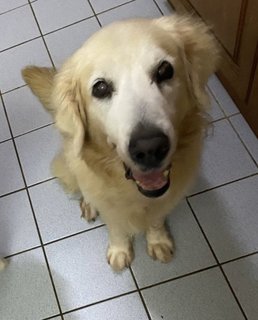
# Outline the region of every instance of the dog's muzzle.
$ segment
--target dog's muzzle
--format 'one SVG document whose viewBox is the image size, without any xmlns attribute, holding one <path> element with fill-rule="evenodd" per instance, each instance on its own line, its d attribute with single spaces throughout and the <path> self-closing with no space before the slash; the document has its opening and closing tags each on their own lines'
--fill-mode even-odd
<svg viewBox="0 0 258 320">
<path fill-rule="evenodd" d="M 128 150 L 129 155 L 134 164 L 136 169 L 132 169 L 126 166 L 125 167 L 126 172 L 125 174 L 126 178 L 134 180 L 140 192 L 147 197 L 158 197 L 164 194 L 168 189 L 170 185 L 170 167 L 165 170 L 160 169 L 168 154 L 170 150 L 170 141 L 167 135 L 163 131 L 156 127 L 141 123 L 140 122 L 132 133 L 129 143 Z"/>
</svg>

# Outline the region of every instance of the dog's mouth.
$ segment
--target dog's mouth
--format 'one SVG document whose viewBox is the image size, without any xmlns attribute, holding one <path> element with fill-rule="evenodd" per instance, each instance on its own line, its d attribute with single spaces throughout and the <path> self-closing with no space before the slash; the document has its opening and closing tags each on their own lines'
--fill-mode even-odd
<svg viewBox="0 0 258 320">
<path fill-rule="evenodd" d="M 133 179 L 136 184 L 138 189 L 144 196 L 153 198 L 162 196 L 169 188 L 170 186 L 170 167 L 163 171 L 157 169 L 144 172 L 142 171 L 138 171 L 131 169 L 125 165 L 124 164 L 125 170 L 125 177 L 128 179 Z"/>
</svg>

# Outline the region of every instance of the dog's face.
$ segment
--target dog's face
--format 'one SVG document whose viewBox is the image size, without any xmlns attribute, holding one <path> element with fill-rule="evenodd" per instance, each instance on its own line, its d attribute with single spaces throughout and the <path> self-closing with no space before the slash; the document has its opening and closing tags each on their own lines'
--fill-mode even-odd
<svg viewBox="0 0 258 320">
<path fill-rule="evenodd" d="M 187 56 L 189 49 L 180 37 L 180 27 L 174 22 L 164 18 L 156 20 L 143 20 L 117 23 L 101 30 L 90 39 L 66 64 L 58 77 L 54 96 L 59 97 L 57 103 L 65 104 L 65 108 L 57 116 L 57 123 L 62 131 L 72 133 L 77 150 L 82 147 L 86 129 L 92 138 L 97 135 L 99 130 L 104 135 L 107 142 L 115 148 L 125 168 L 127 178 L 134 180 L 140 192 L 149 197 L 157 197 L 166 192 L 170 185 L 169 176 L 173 154 L 176 150 L 180 123 L 186 114 L 193 111 L 199 112 L 205 98 L 204 85 L 209 75 L 213 70 L 214 64 L 202 68 L 199 64 L 193 70 L 194 57 Z M 189 39 L 189 45 L 195 46 L 195 40 Z M 206 34 L 207 39 L 212 43 L 211 38 Z"/>
</svg>

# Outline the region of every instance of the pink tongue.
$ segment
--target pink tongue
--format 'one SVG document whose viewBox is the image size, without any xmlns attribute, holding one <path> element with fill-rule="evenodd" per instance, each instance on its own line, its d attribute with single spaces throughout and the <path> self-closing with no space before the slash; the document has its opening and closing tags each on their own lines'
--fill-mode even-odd
<svg viewBox="0 0 258 320">
<path fill-rule="evenodd" d="M 133 172 L 132 170 L 132 174 L 134 178 L 143 189 L 148 190 L 157 190 L 163 187 L 167 182 L 167 178 L 165 176 L 164 178 L 163 172 L 159 171 L 155 171 L 150 173 Z"/>
</svg>

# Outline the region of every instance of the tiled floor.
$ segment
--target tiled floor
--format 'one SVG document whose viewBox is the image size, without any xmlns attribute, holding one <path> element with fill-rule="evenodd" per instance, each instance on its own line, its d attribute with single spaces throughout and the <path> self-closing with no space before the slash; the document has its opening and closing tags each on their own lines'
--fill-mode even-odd
<svg viewBox="0 0 258 320">
<path fill-rule="evenodd" d="M 176 243 L 176 252 L 173 262 L 167 265 L 152 261 L 145 252 L 145 243 L 143 237 L 138 237 L 135 244 L 136 258 L 131 268 L 120 274 L 113 273 L 105 261 L 107 238 L 106 229 L 98 219 L 93 225 L 81 220 L 77 200 L 65 195 L 49 170 L 50 161 L 58 148 L 60 137 L 53 127 L 51 118 L 43 109 L 24 84 L 20 75 L 21 68 L 27 64 L 48 65 L 54 63 L 57 67 L 95 31 L 113 20 L 135 16 L 156 17 L 173 12 L 165 0 L 35 0 L 30 3 L 26 0 L 0 0 L 0 87 L 1 91 L 0 108 L 0 255 L 8 258 L 9 265 L 0 275 L 0 320 L 38 320 L 42 319 L 89 320 L 144 320 L 148 319 L 185 320 L 257 320 L 258 308 L 258 155 L 258 142 L 218 79 L 214 75 L 208 83 L 212 102 L 211 116 L 214 122 L 206 141 L 200 175 L 194 188 L 170 217 L 168 222 Z"/>
</svg>

